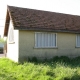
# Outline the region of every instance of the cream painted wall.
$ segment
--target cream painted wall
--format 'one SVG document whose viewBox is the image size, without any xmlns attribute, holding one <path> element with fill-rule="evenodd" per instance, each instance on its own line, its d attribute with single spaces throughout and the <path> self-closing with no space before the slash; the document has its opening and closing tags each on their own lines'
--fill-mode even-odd
<svg viewBox="0 0 80 80">
<path fill-rule="evenodd" d="M 39 59 L 50 58 L 54 56 L 64 56 L 75 57 L 79 55 L 80 55 L 80 48 L 76 48 L 76 34 L 70 33 L 57 33 L 57 48 L 50 48 L 52 49 L 48 48 L 44 48 L 40 49 L 41 48 L 35 48 L 35 32 L 37 31 L 19 31 L 19 56 L 20 60 L 28 59 L 26 58 L 29 57 L 34 57 L 34 56 L 38 58 Z"/>
<path fill-rule="evenodd" d="M 17 30 L 12 31 L 14 32 L 14 42 L 12 43 L 9 42 L 10 30 L 13 26 L 11 20 L 10 23 L 8 34 L 7 45 L 7 57 L 16 62 L 18 62 L 19 53 L 18 55 L 19 51 L 19 42 L 18 37 L 19 39 L 19 33 L 18 35 L 19 31 Z"/>
</svg>

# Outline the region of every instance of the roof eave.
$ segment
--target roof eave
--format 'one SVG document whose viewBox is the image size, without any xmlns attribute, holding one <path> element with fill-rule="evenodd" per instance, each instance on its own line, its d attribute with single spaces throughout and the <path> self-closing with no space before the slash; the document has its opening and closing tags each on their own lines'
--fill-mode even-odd
<svg viewBox="0 0 80 80">
<path fill-rule="evenodd" d="M 25 30 L 32 31 L 38 31 L 51 32 L 60 32 L 73 33 L 80 33 L 80 31 L 75 30 L 77 31 L 73 30 L 55 30 L 43 29 L 33 29 L 27 28 L 29 29 L 18 28 L 14 27 L 14 29 L 20 30 L 24 30 L 25 32 Z"/>
<path fill-rule="evenodd" d="M 10 21 L 10 18 L 8 6 L 7 7 L 7 11 L 5 24 L 4 32 L 4 36 L 5 38 L 8 34 L 8 30 Z"/>
</svg>

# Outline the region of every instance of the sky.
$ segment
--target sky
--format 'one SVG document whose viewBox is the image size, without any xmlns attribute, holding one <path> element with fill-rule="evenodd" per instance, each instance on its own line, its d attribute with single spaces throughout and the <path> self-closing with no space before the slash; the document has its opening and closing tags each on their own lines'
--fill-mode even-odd
<svg viewBox="0 0 80 80">
<path fill-rule="evenodd" d="M 80 0 L 0 0 L 0 27 L 4 27 L 5 23 L 6 13 L 7 9 L 7 5 L 21 7 L 29 8 L 34 9 L 42 10 L 56 12 L 69 14 L 76 15 L 80 15 Z M 1 28 L 0 30 L 0 34 L 2 32 Z"/>
</svg>

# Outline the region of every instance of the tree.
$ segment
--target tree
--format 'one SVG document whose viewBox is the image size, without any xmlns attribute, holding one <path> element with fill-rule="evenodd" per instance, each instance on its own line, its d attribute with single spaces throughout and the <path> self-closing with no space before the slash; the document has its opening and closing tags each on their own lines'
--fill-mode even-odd
<svg viewBox="0 0 80 80">
<path fill-rule="evenodd" d="M 5 41 L 2 37 L 0 40 L 0 43 L 4 43 Z"/>
</svg>

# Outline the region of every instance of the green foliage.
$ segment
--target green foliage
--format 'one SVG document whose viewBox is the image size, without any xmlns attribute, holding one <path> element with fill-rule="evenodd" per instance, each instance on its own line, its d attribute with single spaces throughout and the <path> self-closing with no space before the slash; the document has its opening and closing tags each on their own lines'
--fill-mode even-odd
<svg viewBox="0 0 80 80">
<path fill-rule="evenodd" d="M 56 56 L 55 58 L 54 56 L 52 60 L 55 62 L 57 61 L 58 62 L 70 62 L 70 59 L 68 57 L 64 56 L 59 56 L 61 57 Z"/>
<path fill-rule="evenodd" d="M 28 56 L 28 61 L 31 62 L 38 62 L 38 59 L 35 57 L 29 58 Z"/>
<path fill-rule="evenodd" d="M 70 59 L 67 57 L 63 56 L 61 57 L 55 57 L 51 60 L 47 62 L 48 61 L 42 62 L 37 62 L 37 58 L 35 57 L 32 58 L 33 61 L 31 62 L 26 62 L 22 64 L 20 63 L 16 63 L 6 58 L 0 58 L 0 80 L 80 80 L 80 57 L 74 58 L 75 59 Z M 36 65 L 35 63 L 36 61 Z"/>
<path fill-rule="evenodd" d="M 0 48 L 0 54 L 4 53 L 3 52 L 3 48 Z"/>
<path fill-rule="evenodd" d="M 0 43 L 4 43 L 5 42 L 3 38 L 1 38 L 0 41 Z"/>
</svg>

